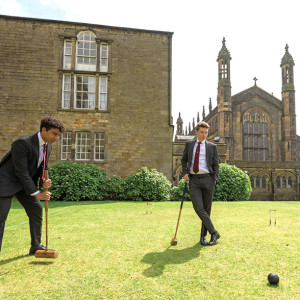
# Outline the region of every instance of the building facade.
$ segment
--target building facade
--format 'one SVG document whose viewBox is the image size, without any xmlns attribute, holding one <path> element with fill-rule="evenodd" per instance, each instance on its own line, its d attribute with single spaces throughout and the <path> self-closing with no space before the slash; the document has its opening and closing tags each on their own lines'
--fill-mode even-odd
<svg viewBox="0 0 300 300">
<path fill-rule="evenodd" d="M 156 169 L 172 180 L 172 148 L 173 124 L 171 112 L 172 33 L 69 22 L 4 16 L 0 16 L 0 35 L 1 39 L 0 50 L 1 73 L 0 92 L 0 122 L 1 126 L 0 153 L 1 158 L 10 148 L 12 141 L 19 136 L 37 132 L 41 118 L 48 114 L 64 121 L 66 132 L 55 146 L 50 162 L 59 161 L 91 162 L 106 170 L 108 175 L 128 176 L 143 166 Z"/>
<path fill-rule="evenodd" d="M 202 119 L 211 125 L 208 139 L 222 146 L 227 162 L 247 171 L 250 178 L 253 191 L 250 199 L 257 200 L 299 200 L 300 138 L 296 133 L 295 93 L 294 80 L 294 61 L 286 44 L 285 53 L 281 61 L 282 87 L 282 99 L 277 98 L 257 86 L 255 77 L 253 86 L 235 95 L 231 96 L 231 70 L 230 66 L 231 56 L 223 38 L 223 44 L 217 58 L 218 68 L 218 87 L 217 106 L 212 110 L 211 99 L 209 105 L 209 114 L 206 115 L 203 107 Z M 182 119 L 180 115 L 177 120 L 177 131 L 173 145 L 175 154 L 173 158 L 174 169 L 173 176 L 176 180 L 180 170 L 180 149 L 186 140 L 194 136 L 194 125 L 184 132 Z"/>
</svg>

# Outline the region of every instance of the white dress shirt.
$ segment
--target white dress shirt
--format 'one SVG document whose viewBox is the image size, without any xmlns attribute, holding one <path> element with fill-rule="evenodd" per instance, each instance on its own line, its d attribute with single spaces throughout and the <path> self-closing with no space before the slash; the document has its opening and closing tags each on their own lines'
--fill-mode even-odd
<svg viewBox="0 0 300 300">
<path fill-rule="evenodd" d="M 38 132 L 39 148 L 39 157 L 37 167 L 38 169 L 39 167 L 43 161 L 43 155 L 44 145 L 46 144 L 42 138 L 40 132 Z M 39 190 L 34 193 L 30 195 L 33 196 L 41 192 Z"/>
<path fill-rule="evenodd" d="M 200 145 L 199 162 L 199 170 L 197 174 L 205 174 L 209 173 L 208 166 L 207 168 L 206 153 L 206 140 L 203 140 Z M 193 172 L 193 168 L 195 156 L 196 150 L 199 141 L 197 138 L 197 141 L 194 146 L 193 153 L 192 163 L 190 169 L 190 173 L 192 174 L 196 174 Z"/>
</svg>

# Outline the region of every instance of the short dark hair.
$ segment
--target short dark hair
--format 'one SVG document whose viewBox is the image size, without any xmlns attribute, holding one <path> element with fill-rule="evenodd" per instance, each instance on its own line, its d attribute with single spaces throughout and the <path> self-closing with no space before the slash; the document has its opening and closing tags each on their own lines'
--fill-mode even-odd
<svg viewBox="0 0 300 300">
<path fill-rule="evenodd" d="M 40 132 L 42 132 L 42 128 L 46 128 L 47 131 L 53 128 L 59 129 L 59 130 L 62 134 L 65 130 L 63 123 L 59 120 L 53 117 L 49 116 L 45 117 L 41 120 L 40 128 Z"/>
<path fill-rule="evenodd" d="M 197 130 L 197 132 L 200 128 L 200 127 L 209 129 L 210 128 L 209 124 L 203 121 L 200 122 L 196 125 L 195 130 Z"/>
</svg>

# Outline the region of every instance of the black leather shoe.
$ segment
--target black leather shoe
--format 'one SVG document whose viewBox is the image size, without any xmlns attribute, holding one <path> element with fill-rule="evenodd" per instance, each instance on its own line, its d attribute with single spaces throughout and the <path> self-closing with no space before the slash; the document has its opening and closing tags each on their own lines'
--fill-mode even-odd
<svg viewBox="0 0 300 300">
<path fill-rule="evenodd" d="M 200 240 L 200 244 L 204 246 L 207 246 L 208 244 L 207 240 L 206 240 L 205 236 L 201 236 Z"/>
<path fill-rule="evenodd" d="M 216 245 L 217 241 L 220 237 L 220 235 L 217 231 L 211 235 L 211 239 L 209 243 L 207 244 L 211 246 Z"/>
<path fill-rule="evenodd" d="M 32 247 L 30 248 L 29 255 L 35 255 L 35 252 L 38 250 L 46 250 L 46 248 L 42 245 L 37 245 L 39 246 Z"/>
</svg>

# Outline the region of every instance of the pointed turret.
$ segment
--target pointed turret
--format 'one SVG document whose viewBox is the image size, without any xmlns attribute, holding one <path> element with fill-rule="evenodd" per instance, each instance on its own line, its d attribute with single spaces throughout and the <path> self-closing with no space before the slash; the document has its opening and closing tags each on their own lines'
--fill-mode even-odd
<svg viewBox="0 0 300 300">
<path fill-rule="evenodd" d="M 289 47 L 286 43 L 285 52 L 285 53 L 281 61 L 280 67 L 282 68 L 282 91 L 294 90 L 294 82 L 293 67 L 295 64 L 293 58 L 289 52 L 289 50 L 288 52 Z"/>
<path fill-rule="evenodd" d="M 221 51 L 220 49 L 217 60 L 218 64 L 218 94 L 217 98 L 218 108 L 218 133 L 220 137 L 220 142 L 226 143 L 227 151 L 227 159 L 230 160 L 233 154 L 233 140 L 232 117 L 231 89 L 231 82 L 230 75 L 231 77 L 230 68 L 230 64 L 231 56 L 226 46 L 226 42 L 225 38 L 223 38 Z"/>
<path fill-rule="evenodd" d="M 297 161 L 297 145 L 296 122 L 295 97 L 294 79 L 294 75 L 293 68 L 295 64 L 293 58 L 289 52 L 289 48 L 286 43 L 285 52 L 281 62 L 280 66 L 282 70 L 282 97 L 283 107 L 282 118 L 283 124 L 282 128 L 283 146 L 283 159 L 286 161 Z"/>
<path fill-rule="evenodd" d="M 177 119 L 177 123 L 176 121 L 177 126 L 177 130 L 176 134 L 183 134 L 183 120 L 182 120 L 180 112 L 179 113 L 179 117 Z"/>
</svg>

